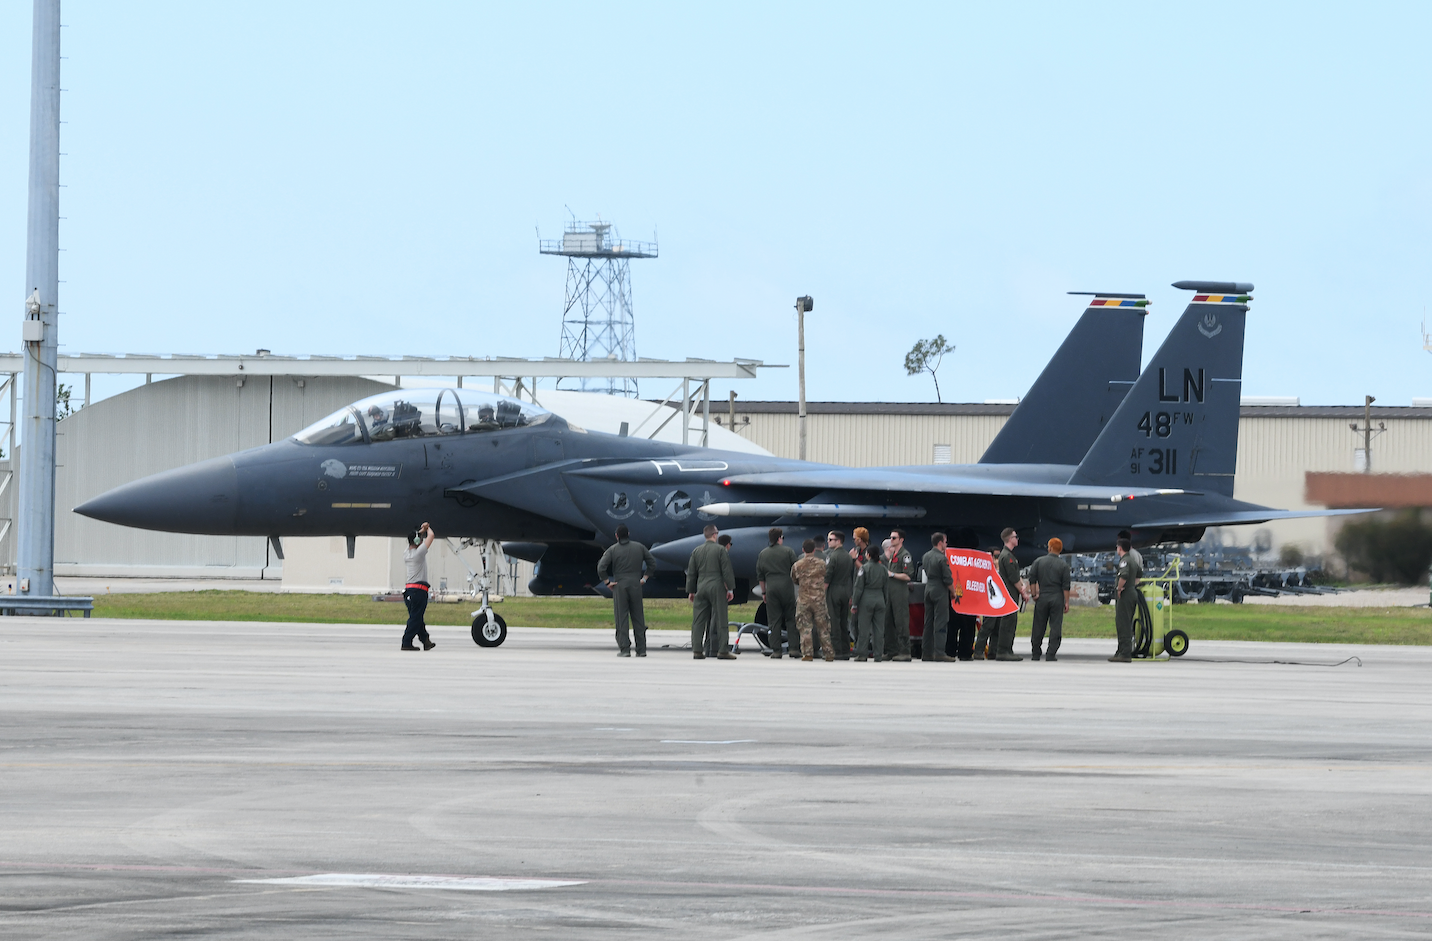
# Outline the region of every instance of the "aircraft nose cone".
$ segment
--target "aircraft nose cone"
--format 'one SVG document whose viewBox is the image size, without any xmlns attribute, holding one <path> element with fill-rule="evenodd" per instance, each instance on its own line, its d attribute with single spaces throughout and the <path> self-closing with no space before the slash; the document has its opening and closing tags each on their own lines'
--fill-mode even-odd
<svg viewBox="0 0 1432 941">
<path fill-rule="evenodd" d="M 93 519 L 131 527 L 171 532 L 221 535 L 234 533 L 238 509 L 238 484 L 235 466 L 229 457 L 221 457 L 159 473 L 118 487 L 92 499 L 75 508 L 75 512 Z"/>
</svg>

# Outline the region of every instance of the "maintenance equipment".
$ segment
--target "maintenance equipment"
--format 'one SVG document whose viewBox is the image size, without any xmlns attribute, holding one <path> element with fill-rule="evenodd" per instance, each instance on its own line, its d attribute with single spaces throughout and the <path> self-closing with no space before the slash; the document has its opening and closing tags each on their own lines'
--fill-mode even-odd
<svg viewBox="0 0 1432 941">
<path fill-rule="evenodd" d="M 1182 630 L 1173 628 L 1174 590 L 1180 579 L 1181 557 L 1173 554 L 1161 575 L 1141 579 L 1137 596 L 1133 630 L 1132 656 L 1137 659 L 1154 659 L 1163 654 L 1178 658 L 1186 653 L 1189 645 L 1188 635 Z"/>
</svg>

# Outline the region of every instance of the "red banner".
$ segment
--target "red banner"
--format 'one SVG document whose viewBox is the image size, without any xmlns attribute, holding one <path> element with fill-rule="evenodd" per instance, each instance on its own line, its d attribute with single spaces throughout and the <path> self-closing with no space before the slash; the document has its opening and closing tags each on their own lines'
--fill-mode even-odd
<svg viewBox="0 0 1432 941">
<path fill-rule="evenodd" d="M 953 603 L 953 610 L 966 615 L 997 617 L 1015 613 L 1018 609 L 1018 599 L 1010 597 L 996 569 L 994 558 L 987 552 L 963 549 L 947 549 L 947 554 L 954 577 L 955 586 L 963 590 L 962 596 Z"/>
</svg>

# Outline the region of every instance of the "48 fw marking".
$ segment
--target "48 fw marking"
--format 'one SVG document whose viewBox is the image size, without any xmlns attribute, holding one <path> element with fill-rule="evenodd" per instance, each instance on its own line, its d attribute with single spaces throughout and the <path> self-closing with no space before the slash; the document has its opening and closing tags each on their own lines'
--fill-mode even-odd
<svg viewBox="0 0 1432 941">
<path fill-rule="evenodd" d="M 1192 425 L 1194 421 L 1194 412 L 1161 412 L 1155 413 L 1145 412 L 1137 424 L 1137 430 L 1144 432 L 1146 438 L 1156 435 L 1162 439 L 1171 436 L 1173 425 L 1178 424 Z"/>
</svg>

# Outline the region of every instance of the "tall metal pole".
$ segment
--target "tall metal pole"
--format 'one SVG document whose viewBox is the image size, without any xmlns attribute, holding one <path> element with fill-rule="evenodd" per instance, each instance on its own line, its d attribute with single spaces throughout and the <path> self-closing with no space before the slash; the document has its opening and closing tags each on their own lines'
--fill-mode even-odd
<svg viewBox="0 0 1432 941">
<path fill-rule="evenodd" d="M 32 300 L 27 302 L 22 334 L 25 357 L 23 385 L 23 411 L 17 504 L 17 591 L 39 596 L 53 596 L 55 476 L 59 182 L 60 55 L 60 0 L 33 0 L 32 84 L 27 245 L 25 292 Z"/>
<path fill-rule="evenodd" d="M 809 296 L 803 296 L 796 299 L 798 319 L 798 458 L 803 461 L 807 459 L 807 415 L 805 389 L 805 354 L 804 331 L 804 314 L 813 309 L 813 299 Z"/>
</svg>

